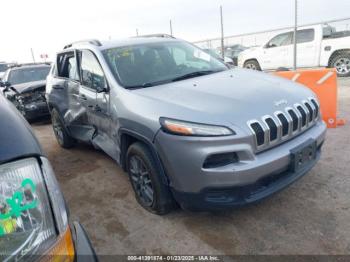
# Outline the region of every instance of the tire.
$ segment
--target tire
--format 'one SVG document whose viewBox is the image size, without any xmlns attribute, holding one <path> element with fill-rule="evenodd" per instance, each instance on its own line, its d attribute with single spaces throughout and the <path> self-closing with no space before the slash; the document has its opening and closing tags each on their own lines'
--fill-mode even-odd
<svg viewBox="0 0 350 262">
<path fill-rule="evenodd" d="M 76 144 L 76 140 L 69 135 L 66 128 L 61 119 L 56 109 L 53 109 L 51 113 L 51 117 L 54 134 L 55 134 L 58 144 L 62 147 L 67 149 L 72 147 Z"/>
<path fill-rule="evenodd" d="M 340 52 L 332 58 L 330 62 L 330 67 L 335 68 L 337 71 L 337 75 L 341 77 L 349 77 L 350 75 L 350 52 Z"/>
<path fill-rule="evenodd" d="M 244 68 L 250 69 L 254 70 L 261 71 L 261 68 L 257 60 L 249 60 L 244 63 Z"/>
<path fill-rule="evenodd" d="M 290 71 L 288 68 L 284 67 L 280 67 L 276 69 L 277 72 Z"/>
<path fill-rule="evenodd" d="M 156 164 L 156 162 L 151 152 L 147 146 L 140 142 L 134 142 L 128 149 L 126 158 L 127 164 L 127 170 L 131 184 L 138 202 L 143 208 L 152 213 L 159 215 L 165 215 L 174 209 L 176 205 L 171 193 L 168 187 L 162 183 L 162 178 L 159 170 Z"/>
</svg>

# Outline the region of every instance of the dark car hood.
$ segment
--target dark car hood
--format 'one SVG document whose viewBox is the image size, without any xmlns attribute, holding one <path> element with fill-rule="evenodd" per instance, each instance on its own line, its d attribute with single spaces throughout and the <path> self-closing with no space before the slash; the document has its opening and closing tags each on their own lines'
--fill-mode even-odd
<svg viewBox="0 0 350 262">
<path fill-rule="evenodd" d="M 34 91 L 34 90 L 44 87 L 42 86 L 46 86 L 46 80 L 41 80 L 43 81 L 39 81 L 29 82 L 21 84 L 13 85 L 12 87 L 20 94 Z"/>
<path fill-rule="evenodd" d="M 29 125 L 26 120 L 22 117 L 18 111 L 4 96 L 0 94 L 0 146 L 0 163 L 6 162 L 10 160 L 28 156 L 38 155 L 42 155 L 42 150 Z"/>
</svg>

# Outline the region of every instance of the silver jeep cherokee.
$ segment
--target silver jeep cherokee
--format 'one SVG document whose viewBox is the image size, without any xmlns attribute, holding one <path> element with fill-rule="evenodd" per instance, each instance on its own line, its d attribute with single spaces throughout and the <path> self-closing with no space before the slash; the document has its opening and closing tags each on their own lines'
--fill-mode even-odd
<svg viewBox="0 0 350 262">
<path fill-rule="evenodd" d="M 77 42 L 66 46 L 57 56 L 57 60 L 47 79 L 47 96 L 54 132 L 60 145 L 65 148 L 71 147 L 78 141 L 83 141 L 103 150 L 127 171 L 138 202 L 149 211 L 159 214 L 165 214 L 178 204 L 185 209 L 196 210 L 215 210 L 242 205 L 260 200 L 284 188 L 308 172 L 318 162 L 321 147 L 325 139 L 326 127 L 320 116 L 319 103 L 314 93 L 301 85 L 268 74 L 236 68 L 230 69 L 224 64 L 191 44 L 174 38 L 153 36 L 132 38 L 118 41 L 100 42 L 96 40 Z"/>
</svg>

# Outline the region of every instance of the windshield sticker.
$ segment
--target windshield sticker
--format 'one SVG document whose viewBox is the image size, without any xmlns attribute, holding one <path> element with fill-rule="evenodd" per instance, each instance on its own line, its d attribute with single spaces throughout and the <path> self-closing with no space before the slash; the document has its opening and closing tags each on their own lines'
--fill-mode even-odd
<svg viewBox="0 0 350 262">
<path fill-rule="evenodd" d="M 24 179 L 21 184 L 21 188 L 17 191 L 14 192 L 11 198 L 6 199 L 6 204 L 3 206 L 0 205 L 0 236 L 14 232 L 16 229 L 16 218 L 20 217 L 23 212 L 36 208 L 38 204 L 38 200 L 33 198 L 33 196 L 36 191 L 36 186 L 31 179 Z M 23 204 L 24 199 L 26 200 L 31 199 L 30 203 Z"/>
</svg>

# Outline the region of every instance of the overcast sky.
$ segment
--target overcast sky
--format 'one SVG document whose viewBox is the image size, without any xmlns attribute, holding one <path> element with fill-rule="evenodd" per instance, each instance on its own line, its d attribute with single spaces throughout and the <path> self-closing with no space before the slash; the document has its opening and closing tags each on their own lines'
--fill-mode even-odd
<svg viewBox="0 0 350 262">
<path fill-rule="evenodd" d="M 169 33 L 169 20 L 172 19 L 174 35 L 187 40 L 192 41 L 216 37 L 220 36 L 220 27 L 219 6 L 223 5 L 225 35 L 232 35 L 293 25 L 294 14 L 293 10 L 294 0 L 125 0 L 121 1 L 113 0 L 87 0 L 83 1 L 71 0 L 1 0 L 1 23 L 0 60 L 24 62 L 31 61 L 30 48 L 33 48 L 37 61 L 41 53 L 48 53 L 51 61 L 56 51 L 60 50 L 67 43 L 81 39 L 96 38 L 103 40 L 110 38 L 121 38 L 136 35 L 136 27 L 140 34 L 161 33 L 159 32 Z M 302 24 L 341 18 L 350 17 L 350 0 L 299 0 L 299 17 Z"/>
</svg>

